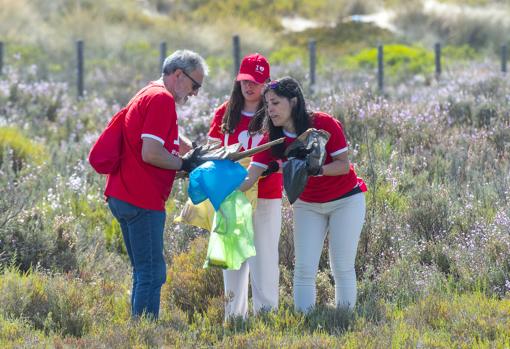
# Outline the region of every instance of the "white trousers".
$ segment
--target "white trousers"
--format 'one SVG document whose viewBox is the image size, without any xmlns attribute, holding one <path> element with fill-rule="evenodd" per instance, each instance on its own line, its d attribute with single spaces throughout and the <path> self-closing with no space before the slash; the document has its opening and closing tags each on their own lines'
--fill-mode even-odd
<svg viewBox="0 0 510 349">
<path fill-rule="evenodd" d="M 279 260 L 278 247 L 281 228 L 281 199 L 259 199 L 253 216 L 254 234 L 254 242 L 257 254 L 244 262 L 239 270 L 224 270 L 223 273 L 226 302 L 225 307 L 225 318 L 236 316 L 246 317 L 248 310 L 248 276 L 251 284 L 254 313 L 258 312 L 262 309 L 274 309 L 278 308 L 279 284 Z"/>
<path fill-rule="evenodd" d="M 316 279 L 320 257 L 327 232 L 329 231 L 329 252 L 330 264 L 335 282 L 335 301 L 337 306 L 353 308 L 355 304 L 357 295 L 356 282 L 356 275 L 354 266 L 358 243 L 365 217 L 365 197 L 362 192 L 343 199 L 325 203 L 307 203 L 298 199 L 293 205 L 294 227 L 295 266 L 294 275 L 294 298 L 295 308 L 300 311 L 308 311 L 315 306 L 316 296 Z"/>
</svg>

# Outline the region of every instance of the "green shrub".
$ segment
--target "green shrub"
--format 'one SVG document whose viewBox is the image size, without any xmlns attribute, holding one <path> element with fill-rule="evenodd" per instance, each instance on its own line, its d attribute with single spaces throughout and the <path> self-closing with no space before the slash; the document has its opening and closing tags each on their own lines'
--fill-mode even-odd
<svg viewBox="0 0 510 349">
<path fill-rule="evenodd" d="M 20 171 L 14 171 L 10 162 L 5 162 L 0 167 L 0 189 L 3 195 L 0 196 L 0 267 L 10 263 L 25 271 L 36 266 L 46 269 L 55 269 L 61 271 L 69 271 L 77 268 L 77 256 L 78 250 L 76 246 L 77 239 L 76 226 L 77 220 L 66 212 L 58 212 L 48 215 L 47 210 L 37 206 L 48 198 L 50 211 L 52 205 L 59 206 L 61 202 L 56 202 L 53 190 L 48 190 L 42 173 L 48 174 L 48 166 L 34 167 L 29 164 Z"/>
<path fill-rule="evenodd" d="M 456 101 L 450 98 L 449 101 L 449 105 L 448 112 L 452 125 L 471 125 L 473 121 L 472 118 L 472 102 L 463 100 L 461 101 Z"/>
<path fill-rule="evenodd" d="M 289 269 L 283 265 L 280 264 L 280 269 L 279 292 L 279 302 L 280 306 L 283 306 L 288 308 L 292 308 L 294 303 L 293 298 L 293 269 Z"/>
<path fill-rule="evenodd" d="M 106 247 L 108 250 L 123 254 L 128 254 L 125 246 L 121 229 L 120 225 L 116 219 L 112 219 L 110 225 L 106 227 L 105 231 L 105 235 Z"/>
<path fill-rule="evenodd" d="M 292 207 L 288 201 L 284 198 L 282 201 L 282 225 L 280 234 L 279 245 L 279 264 L 287 270 L 293 270 L 294 266 L 294 252 L 293 229 L 293 212 Z"/>
<path fill-rule="evenodd" d="M 16 170 L 20 170 L 25 162 L 29 161 L 35 164 L 41 164 L 47 157 L 45 149 L 43 146 L 33 141 L 27 137 L 19 130 L 15 127 L 0 127 L 0 165 L 2 164 L 5 150 L 8 149 L 12 150 L 13 154 L 13 165 Z"/>
<path fill-rule="evenodd" d="M 80 218 L 87 231 L 92 231 L 96 230 L 103 233 L 106 244 L 106 250 L 114 252 L 123 255 L 127 254 L 120 225 L 116 219 L 114 218 L 103 199 L 104 198 L 99 198 L 100 201 L 90 200 L 90 196 L 88 197 L 79 193 L 72 193 L 69 198 L 72 216 Z"/>
<path fill-rule="evenodd" d="M 354 319 L 354 313 L 348 309 L 323 306 L 319 306 L 306 315 L 305 320 L 305 327 L 309 328 L 310 332 L 317 330 L 321 330 L 329 334 L 338 336 L 347 331 Z"/>
<path fill-rule="evenodd" d="M 85 300 L 81 287 L 74 283 L 66 282 L 62 280 L 58 283 L 49 283 L 48 277 L 40 274 L 32 274 L 18 275 L 15 270 L 4 271 L 0 282 L 0 302 L 3 315 L 16 318 L 28 319 L 35 328 L 48 332 L 55 332 L 67 335 L 81 336 L 91 324 L 91 320 L 84 308 Z"/>
<path fill-rule="evenodd" d="M 426 266 L 419 264 L 417 256 L 411 256 L 408 258 L 402 258 L 396 261 L 390 269 L 384 271 L 378 275 L 376 280 L 377 286 L 377 290 L 375 296 L 385 301 L 400 307 L 405 307 L 413 303 L 421 297 L 425 295 L 439 283 L 446 278 L 439 272 L 435 266 Z"/>
<path fill-rule="evenodd" d="M 70 64 L 66 64 L 64 60 L 57 58 L 54 52 L 46 46 L 43 47 L 39 45 L 25 42 L 19 43 L 15 43 L 7 42 L 5 52 L 7 52 L 5 59 L 5 64 L 18 69 L 28 71 L 32 71 L 26 67 L 32 67 L 37 66 L 37 70 L 36 72 L 37 78 L 46 80 L 52 77 L 65 77 L 64 70 L 70 68 Z"/>
<path fill-rule="evenodd" d="M 29 320 L 25 318 L 14 318 L 0 313 L 0 346 L 3 348 L 20 348 L 27 345 L 31 345 L 28 343 L 40 343 L 42 346 L 45 342 L 45 335 L 43 331 L 34 329 Z M 51 341 L 47 341 L 47 345 L 49 346 Z"/>
<path fill-rule="evenodd" d="M 428 75 L 432 73 L 434 69 L 434 56 L 430 51 L 418 46 L 409 46 L 397 44 L 384 45 L 384 63 L 385 75 L 395 78 L 407 78 L 410 76 L 419 74 Z M 376 69 L 377 65 L 377 58 L 378 52 L 376 48 L 365 49 L 354 55 L 346 58 L 346 62 L 347 66 L 353 69 Z"/>
<path fill-rule="evenodd" d="M 489 138 L 494 145 L 499 156 L 501 157 L 508 156 L 510 148 L 510 128 L 501 128 L 497 127 L 493 132 Z"/>
<path fill-rule="evenodd" d="M 76 236 L 73 230 L 75 225 L 66 217 L 55 217 L 54 221 L 44 222 L 43 215 L 39 212 L 35 212 L 30 214 L 24 213 L 19 215 L 17 218 L 22 220 L 23 224 L 16 224 L 10 225 L 0 231 L 0 251 L 2 255 L 3 264 L 10 263 L 18 267 L 23 271 L 27 271 L 35 267 L 65 271 L 76 270 L 78 263 L 76 245 Z"/>
<path fill-rule="evenodd" d="M 450 292 L 435 292 L 417 301 L 418 303 L 408 308 L 404 318 L 416 328 L 431 328 L 436 335 L 429 337 L 429 341 L 441 342 L 439 333 L 447 334 L 451 345 L 457 347 L 473 347 L 485 342 L 487 346 L 497 347 L 508 340 L 508 327 L 510 323 L 506 315 L 510 309 L 510 303 L 506 300 L 499 301 L 478 292 L 470 294 L 457 294 Z"/>
<path fill-rule="evenodd" d="M 174 304 L 186 312 L 191 316 L 195 312 L 206 312 L 212 300 L 223 295 L 223 282 L 221 269 L 213 268 L 204 269 L 203 266 L 207 251 L 207 244 L 208 240 L 203 236 L 195 239 L 190 245 L 188 252 L 184 252 L 174 257 L 172 264 L 168 270 L 167 281 L 162 290 L 162 297 L 167 299 L 170 304 Z"/>
<path fill-rule="evenodd" d="M 418 240 L 423 239 L 429 241 L 440 241 L 446 236 L 450 228 L 449 219 L 448 221 L 450 204 L 445 189 L 439 188 L 430 187 L 426 188 L 416 188 L 412 196 L 409 201 L 410 207 L 407 214 L 407 223 L 412 234 L 418 238 Z"/>
<path fill-rule="evenodd" d="M 476 59 L 481 55 L 475 51 L 475 49 L 468 45 L 455 46 L 451 45 L 446 46 L 441 48 L 441 53 L 445 60 L 447 64 L 454 65 L 459 61 L 463 62 Z"/>
<path fill-rule="evenodd" d="M 488 128 L 494 124 L 498 117 L 498 112 L 495 105 L 492 105 L 488 103 L 486 104 L 479 105 L 475 113 L 475 117 L 477 121 L 477 127 L 482 128 Z"/>
<path fill-rule="evenodd" d="M 448 276 L 453 274 L 454 277 L 459 277 L 455 270 L 455 265 L 451 258 L 448 254 L 448 252 L 444 251 L 440 243 L 436 242 L 425 242 L 419 252 L 419 260 L 420 264 L 425 265 L 435 265 L 439 271 Z"/>
</svg>

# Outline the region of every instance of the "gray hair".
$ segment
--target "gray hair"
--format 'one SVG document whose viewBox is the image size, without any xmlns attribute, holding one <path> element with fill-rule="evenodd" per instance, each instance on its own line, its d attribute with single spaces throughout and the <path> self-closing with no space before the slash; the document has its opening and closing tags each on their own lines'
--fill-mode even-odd
<svg viewBox="0 0 510 349">
<path fill-rule="evenodd" d="M 188 74 L 198 69 L 202 71 L 206 77 L 208 73 L 208 67 L 206 62 L 200 55 L 195 52 L 188 50 L 177 50 L 165 59 L 163 64 L 162 71 L 162 75 L 170 75 L 178 69 L 184 70 Z"/>
</svg>

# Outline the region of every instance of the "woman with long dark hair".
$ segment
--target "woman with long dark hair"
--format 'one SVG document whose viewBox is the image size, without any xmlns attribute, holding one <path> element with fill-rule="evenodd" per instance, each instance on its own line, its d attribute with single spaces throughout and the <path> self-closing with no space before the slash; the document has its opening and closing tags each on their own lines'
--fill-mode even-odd
<svg viewBox="0 0 510 349">
<path fill-rule="evenodd" d="M 265 105 L 267 132 L 263 143 L 285 136 L 285 142 L 253 156 L 248 175 L 240 189 L 244 191 L 252 186 L 271 161 L 278 159 L 287 160 L 284 153 L 286 148 L 300 135 L 310 128 L 327 131 L 330 136 L 325 146 L 326 156 L 324 164 L 317 166 L 307 162 L 307 172 L 309 176 L 303 191 L 293 206 L 293 225 L 295 256 L 294 285 L 294 299 L 296 310 L 308 311 L 315 306 L 316 291 L 315 284 L 319 261 L 325 238 L 328 233 L 330 263 L 335 282 L 335 298 L 337 306 L 353 308 L 357 299 L 356 278 L 354 265 L 359 237 L 365 220 L 365 198 L 363 192 L 367 189 L 362 180 L 358 178 L 348 158 L 348 145 L 340 122 L 324 112 L 308 112 L 301 88 L 296 80 L 290 77 L 285 77 L 268 83 L 263 92 Z"/>
<path fill-rule="evenodd" d="M 225 308 L 225 317 L 238 316 L 246 317 L 248 310 L 248 283 L 250 279 L 255 314 L 262 309 L 274 309 L 278 308 L 279 281 L 278 246 L 281 227 L 281 218 L 282 177 L 281 173 L 273 173 L 260 178 L 255 194 L 253 220 L 256 255 L 245 261 L 239 270 L 223 270 L 226 303 Z M 270 79 L 270 67 L 266 58 L 258 53 L 245 56 L 241 62 L 240 69 L 233 86 L 230 98 L 217 109 L 208 134 L 209 142 L 219 142 L 223 145 L 242 144 L 241 150 L 247 150 L 258 145 L 263 138 L 262 127 L 264 116 L 264 106 L 261 93 L 265 83 Z"/>
</svg>

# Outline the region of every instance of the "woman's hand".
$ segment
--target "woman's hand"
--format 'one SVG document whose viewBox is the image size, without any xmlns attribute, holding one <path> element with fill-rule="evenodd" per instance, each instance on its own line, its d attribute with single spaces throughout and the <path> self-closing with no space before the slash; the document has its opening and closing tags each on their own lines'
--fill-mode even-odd
<svg viewBox="0 0 510 349">
<path fill-rule="evenodd" d="M 268 168 L 262 172 L 261 176 L 267 176 L 280 170 L 280 164 L 276 161 L 272 161 L 268 164 Z"/>
</svg>

